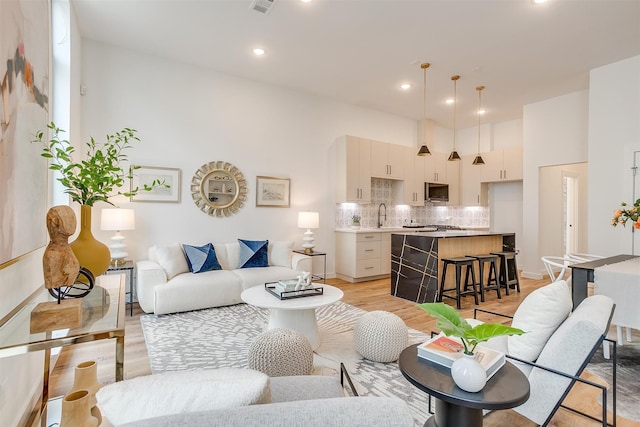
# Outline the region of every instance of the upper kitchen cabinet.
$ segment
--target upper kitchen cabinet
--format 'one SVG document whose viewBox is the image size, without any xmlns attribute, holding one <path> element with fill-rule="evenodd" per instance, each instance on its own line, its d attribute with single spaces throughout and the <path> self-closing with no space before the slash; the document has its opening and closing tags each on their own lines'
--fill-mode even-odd
<svg viewBox="0 0 640 427">
<path fill-rule="evenodd" d="M 336 142 L 336 202 L 341 203 L 345 202 L 366 203 L 371 203 L 371 141 L 367 139 L 351 136 L 346 136 L 339 138 Z"/>
<path fill-rule="evenodd" d="M 403 146 L 376 141 L 371 141 L 371 176 L 376 178 L 397 179 L 404 179 L 406 166 L 405 159 L 405 147 Z"/>
<path fill-rule="evenodd" d="M 424 156 L 424 168 L 425 172 L 424 177 L 425 182 L 448 183 L 447 176 L 448 158 L 448 154 L 440 152 L 432 152 L 431 155 Z"/>
<path fill-rule="evenodd" d="M 445 169 L 446 171 L 446 182 L 449 186 L 449 197 L 448 206 L 456 206 L 460 205 L 460 161 L 446 161 Z"/>
<path fill-rule="evenodd" d="M 516 181 L 523 179 L 522 146 L 482 153 L 482 156 L 485 162 L 484 168 L 482 172 L 482 182 Z"/>
<path fill-rule="evenodd" d="M 403 189 L 403 200 L 398 203 L 413 206 L 424 206 L 425 201 L 424 180 L 424 157 L 416 155 L 417 149 L 413 147 L 404 147 L 406 168 Z"/>
<path fill-rule="evenodd" d="M 465 206 L 488 206 L 488 196 L 487 185 L 482 185 L 482 175 L 486 165 L 473 165 L 474 155 L 462 156 L 461 165 L 460 205 Z M 483 153 L 483 160 L 486 160 Z"/>
</svg>

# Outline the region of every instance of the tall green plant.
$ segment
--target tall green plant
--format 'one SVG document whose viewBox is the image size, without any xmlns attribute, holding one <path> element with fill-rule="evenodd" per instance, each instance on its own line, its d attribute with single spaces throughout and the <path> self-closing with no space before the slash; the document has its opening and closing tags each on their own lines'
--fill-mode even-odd
<svg viewBox="0 0 640 427">
<path fill-rule="evenodd" d="M 133 179 L 133 168 L 122 169 L 121 163 L 127 161 L 126 150 L 132 148 L 133 141 L 139 141 L 135 129 L 125 128 L 118 132 L 106 135 L 106 142 L 98 145 L 92 136 L 87 144 L 86 159 L 76 162 L 73 158 L 76 149 L 66 140 L 61 138 L 61 134 L 66 132 L 52 122 L 47 127 L 52 133 L 52 138 L 48 141 L 43 140 L 45 133 L 40 130 L 36 135 L 36 139 L 32 141 L 45 145 L 41 156 L 51 160 L 49 168 L 60 173 L 61 177 L 56 179 L 65 187 L 65 191 L 74 201 L 84 205 L 93 206 L 96 202 L 101 201 L 114 205 L 107 199 L 114 194 L 122 194 L 128 197 L 133 196 L 141 189 L 137 187 L 127 192 L 113 191 L 124 186 L 126 179 Z M 150 191 L 156 186 L 170 187 L 163 182 L 154 181 L 151 186 L 147 185 L 143 186 L 143 190 Z"/>
<path fill-rule="evenodd" d="M 426 303 L 417 305 L 431 316 L 437 319 L 437 327 L 447 336 L 452 336 L 460 338 L 463 344 L 465 354 L 472 354 L 479 343 L 487 341 L 492 338 L 503 335 L 521 335 L 525 332 L 519 329 L 497 323 L 489 324 L 480 324 L 473 327 L 465 320 L 455 308 L 443 303 Z"/>
</svg>

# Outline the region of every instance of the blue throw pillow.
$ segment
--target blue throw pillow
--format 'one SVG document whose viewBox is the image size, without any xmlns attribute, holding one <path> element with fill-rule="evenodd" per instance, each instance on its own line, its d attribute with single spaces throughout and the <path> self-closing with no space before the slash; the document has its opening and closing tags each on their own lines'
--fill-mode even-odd
<svg viewBox="0 0 640 427">
<path fill-rule="evenodd" d="M 184 250 L 189 268 L 192 273 L 198 273 L 215 270 L 221 270 L 222 268 L 217 259 L 213 245 L 209 242 L 207 245 L 199 246 L 183 245 Z"/>
<path fill-rule="evenodd" d="M 240 259 L 238 268 L 264 267 L 268 267 L 268 240 L 262 241 L 254 241 L 238 239 L 240 247 Z"/>
</svg>

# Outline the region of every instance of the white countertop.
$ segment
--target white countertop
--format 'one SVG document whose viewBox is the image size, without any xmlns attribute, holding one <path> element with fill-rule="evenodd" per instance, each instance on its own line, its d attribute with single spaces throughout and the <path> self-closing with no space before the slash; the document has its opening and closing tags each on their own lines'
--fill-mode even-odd
<svg viewBox="0 0 640 427">
<path fill-rule="evenodd" d="M 489 233 L 492 234 L 506 234 L 504 233 L 498 233 L 490 232 L 489 228 L 481 227 L 467 227 L 463 230 L 456 230 L 438 231 L 434 228 L 412 228 L 392 227 L 370 228 L 366 228 L 355 229 L 349 228 L 335 229 L 334 232 L 355 233 L 386 233 L 390 232 L 393 233 L 422 234 L 430 236 L 443 237 L 447 236 L 476 235 L 480 235 Z"/>
</svg>

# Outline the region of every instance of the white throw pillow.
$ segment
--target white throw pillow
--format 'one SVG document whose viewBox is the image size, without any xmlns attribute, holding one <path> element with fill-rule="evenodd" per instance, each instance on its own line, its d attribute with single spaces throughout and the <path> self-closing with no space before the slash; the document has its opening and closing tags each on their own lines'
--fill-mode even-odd
<svg viewBox="0 0 640 427">
<path fill-rule="evenodd" d="M 175 242 L 164 246 L 155 245 L 155 254 L 158 263 L 165 271 L 169 280 L 178 274 L 190 272 L 182 247 L 179 243 Z"/>
<path fill-rule="evenodd" d="M 187 371 L 176 371 L 138 377 L 124 381 L 113 383 L 100 389 L 96 395 L 97 402 L 104 416 L 115 426 L 144 419 L 172 414 L 237 407 L 271 402 L 269 378 L 266 374 L 253 370 L 236 368 L 222 368 L 220 369 L 203 369 Z"/>
<path fill-rule="evenodd" d="M 511 326 L 525 330 L 525 334 L 518 336 L 509 336 L 508 341 L 509 354 L 527 361 L 535 361 L 550 337 L 558 327 L 570 314 L 572 307 L 572 300 L 568 285 L 565 281 L 561 280 L 537 289 L 525 298 L 516 311 Z"/>
<path fill-rule="evenodd" d="M 293 241 L 270 241 L 268 247 L 268 259 L 269 265 L 291 268 L 291 252 L 293 248 Z"/>
</svg>

